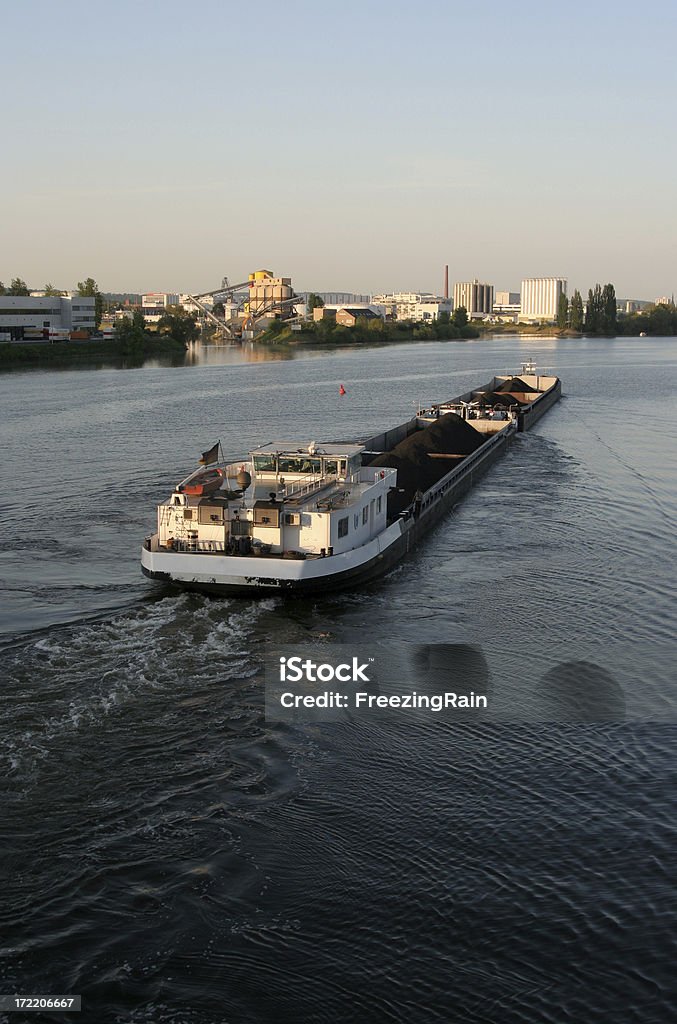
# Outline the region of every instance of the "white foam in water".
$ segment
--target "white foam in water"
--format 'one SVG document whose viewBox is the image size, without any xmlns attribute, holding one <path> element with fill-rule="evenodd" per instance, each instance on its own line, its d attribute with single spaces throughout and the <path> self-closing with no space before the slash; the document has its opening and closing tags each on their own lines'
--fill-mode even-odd
<svg viewBox="0 0 677 1024">
<path fill-rule="evenodd" d="M 14 653 L 6 685 L 5 729 L 0 745 L 0 755 L 14 774 L 49 756 L 52 742 L 87 728 L 131 701 L 142 700 L 148 692 L 166 691 L 176 696 L 200 683 L 246 678 L 257 671 L 246 644 L 247 638 L 261 614 L 274 608 L 277 598 L 241 606 L 231 601 L 213 601 L 181 593 L 110 620 L 63 631 L 58 641 L 46 636 Z"/>
</svg>

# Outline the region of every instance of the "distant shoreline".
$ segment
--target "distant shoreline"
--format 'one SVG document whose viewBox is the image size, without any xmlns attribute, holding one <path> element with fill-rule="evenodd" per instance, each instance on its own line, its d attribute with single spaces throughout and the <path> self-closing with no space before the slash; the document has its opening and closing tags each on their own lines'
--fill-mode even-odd
<svg viewBox="0 0 677 1024">
<path fill-rule="evenodd" d="M 118 340 L 98 340 L 59 342 L 45 344 L 38 342 L 0 343 L 0 371 L 10 371 L 20 369 L 54 369 L 82 365 L 112 367 L 123 367 L 139 366 L 147 359 L 159 356 L 183 359 L 186 351 L 183 344 L 163 335 L 163 338 L 150 338 L 144 341 L 142 348 L 137 351 L 126 351 Z"/>
<path fill-rule="evenodd" d="M 0 343 L 0 373 L 31 369 L 40 370 L 78 368 L 140 368 L 148 359 L 159 358 L 170 359 L 175 366 L 183 365 L 187 351 L 181 343 L 165 336 L 161 339 L 147 339 L 141 351 L 125 352 L 118 341 L 75 341 L 50 344 L 32 343 Z M 376 334 L 368 340 L 361 338 L 351 339 L 348 330 L 337 339 L 308 336 L 303 338 L 287 337 L 278 341 L 269 340 L 256 342 L 255 346 L 274 352 L 290 351 L 311 348 L 332 350 L 341 348 L 380 347 L 403 344 L 458 343 L 487 338 L 491 336 L 511 338 L 518 336 L 571 340 L 587 338 L 605 340 L 625 339 L 630 340 L 646 340 L 642 338 L 621 334 L 613 335 L 586 334 L 554 327 L 530 328 L 522 323 L 520 331 L 513 328 L 518 325 L 502 325 L 506 329 L 496 330 L 496 325 L 484 325 L 474 338 L 417 338 L 410 336 L 398 338 L 379 338 Z M 202 346 L 205 350 L 223 347 L 206 341 Z M 675 335 L 650 335 L 646 338 L 671 337 Z"/>
</svg>

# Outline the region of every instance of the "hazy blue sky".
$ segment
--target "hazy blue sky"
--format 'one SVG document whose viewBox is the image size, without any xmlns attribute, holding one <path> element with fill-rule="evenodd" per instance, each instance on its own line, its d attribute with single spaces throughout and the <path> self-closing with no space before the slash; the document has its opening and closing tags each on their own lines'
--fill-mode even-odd
<svg viewBox="0 0 677 1024">
<path fill-rule="evenodd" d="M 226 275 L 234 282 L 260 266 L 292 278 L 296 287 L 322 290 L 441 289 L 445 262 L 452 280 L 476 277 L 516 290 L 523 276 L 563 274 L 574 288 L 612 280 L 620 295 L 654 298 L 677 289 L 677 135 L 675 131 L 677 7 L 673 0 L 537 2 L 348 2 L 336 3 L 131 2 L 29 1 L 5 6 L 2 17 L 2 157 L 0 161 L 0 280 L 19 275 L 35 288 L 49 281 L 64 288 L 91 274 L 104 290 L 206 290 Z"/>
</svg>

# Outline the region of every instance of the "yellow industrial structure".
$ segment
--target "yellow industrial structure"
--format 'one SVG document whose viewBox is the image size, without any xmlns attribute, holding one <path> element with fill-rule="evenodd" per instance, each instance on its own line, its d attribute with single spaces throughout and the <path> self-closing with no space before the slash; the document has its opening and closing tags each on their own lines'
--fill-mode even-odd
<svg viewBox="0 0 677 1024">
<path fill-rule="evenodd" d="M 304 301 L 295 295 L 290 278 L 274 277 L 272 271 L 263 269 L 249 274 L 248 281 L 230 285 L 225 277 L 221 287 L 198 295 L 187 296 L 206 320 L 210 321 L 228 340 L 252 339 L 265 318 L 282 318 L 288 320 L 295 316 L 293 306 Z M 215 316 L 210 307 L 203 302 L 208 297 L 212 303 L 216 298 L 224 304 L 224 318 Z M 247 289 L 246 299 L 238 301 L 235 293 Z"/>
<path fill-rule="evenodd" d="M 274 277 L 272 271 L 263 269 L 249 274 L 249 297 L 245 305 L 245 311 L 253 316 L 259 315 L 289 302 L 294 296 L 294 291 L 291 284 L 291 278 Z"/>
</svg>

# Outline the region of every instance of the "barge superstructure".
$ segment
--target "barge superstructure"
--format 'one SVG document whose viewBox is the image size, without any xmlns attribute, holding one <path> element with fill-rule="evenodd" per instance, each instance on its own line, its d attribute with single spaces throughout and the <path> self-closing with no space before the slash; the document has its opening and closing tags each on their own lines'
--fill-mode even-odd
<svg viewBox="0 0 677 1024">
<path fill-rule="evenodd" d="M 233 463 L 215 462 L 197 469 L 177 485 L 168 499 L 157 506 L 157 529 L 142 545 L 142 570 L 148 577 L 215 594 L 325 593 L 367 582 L 393 567 L 503 452 L 516 433 L 530 428 L 562 395 L 558 377 L 540 374 L 529 363 L 518 376 L 497 376 L 481 387 L 421 410 L 413 417 L 381 433 L 352 443 L 273 441 L 253 449 L 246 458 Z"/>
</svg>

